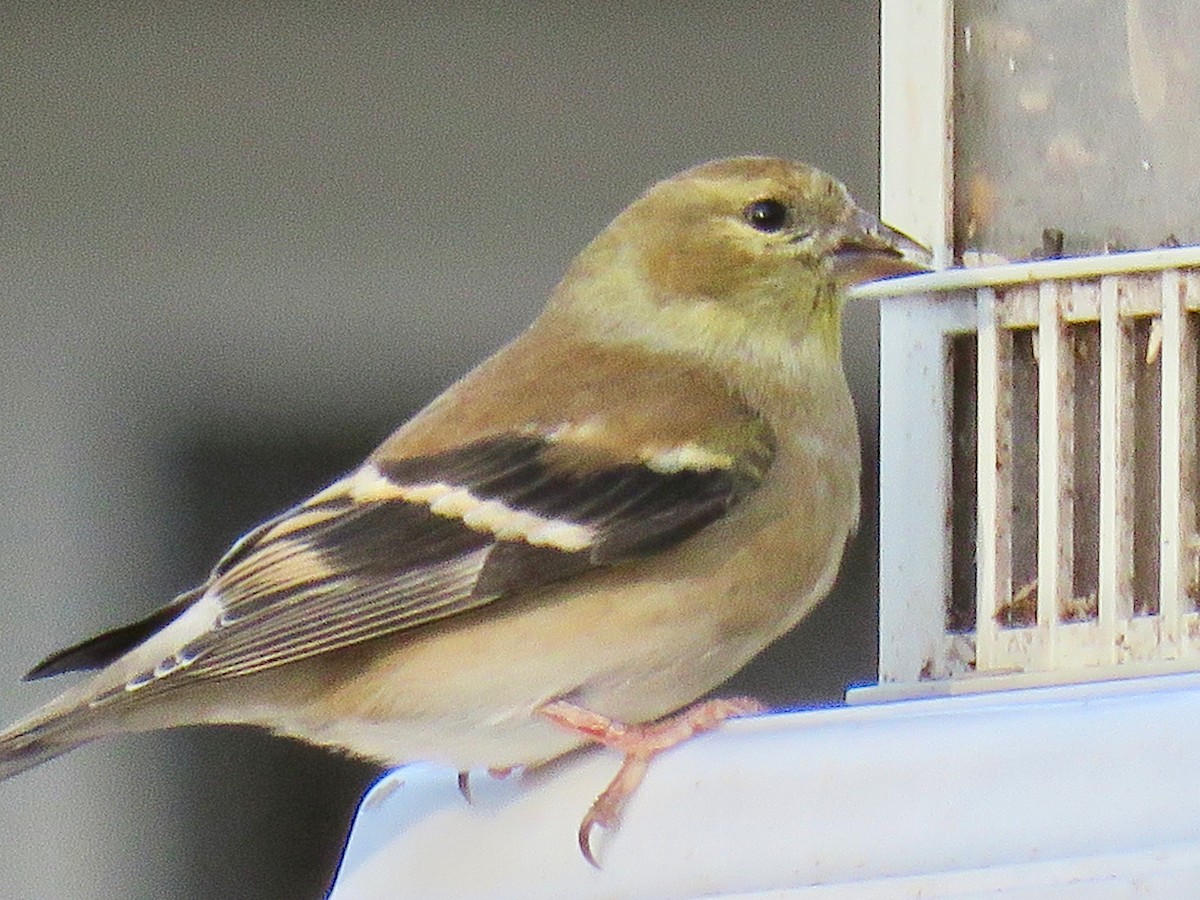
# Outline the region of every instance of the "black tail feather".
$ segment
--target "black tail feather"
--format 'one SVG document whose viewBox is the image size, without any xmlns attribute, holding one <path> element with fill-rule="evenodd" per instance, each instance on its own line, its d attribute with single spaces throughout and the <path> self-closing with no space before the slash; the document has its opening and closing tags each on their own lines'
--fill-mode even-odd
<svg viewBox="0 0 1200 900">
<path fill-rule="evenodd" d="M 23 676 L 23 680 L 30 681 L 76 671 L 89 671 L 104 667 L 136 646 L 180 615 L 195 599 L 198 591 L 191 591 L 180 596 L 140 621 L 108 631 L 49 655 Z"/>
</svg>

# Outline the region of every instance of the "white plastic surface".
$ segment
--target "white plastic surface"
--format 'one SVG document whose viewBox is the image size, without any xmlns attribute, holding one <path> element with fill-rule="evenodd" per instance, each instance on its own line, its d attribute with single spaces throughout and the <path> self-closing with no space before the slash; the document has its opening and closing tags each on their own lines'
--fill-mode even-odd
<svg viewBox="0 0 1200 900">
<path fill-rule="evenodd" d="M 1200 883 L 1200 807 L 1193 784 L 1200 759 L 1200 675 L 1194 674 L 774 715 L 739 721 L 668 753 L 654 763 L 619 832 L 595 841 L 604 870 L 596 872 L 581 857 L 574 838 L 586 806 L 616 770 L 617 757 L 605 751 L 582 754 L 536 776 L 495 781 L 482 774 L 473 779 L 475 803 L 468 806 L 455 787 L 455 772 L 426 766 L 410 766 L 387 775 L 368 795 L 359 812 L 332 897 L 337 900 L 384 897 L 601 898 L 780 897 L 815 898 L 1100 898 L 1197 896 Z"/>
</svg>

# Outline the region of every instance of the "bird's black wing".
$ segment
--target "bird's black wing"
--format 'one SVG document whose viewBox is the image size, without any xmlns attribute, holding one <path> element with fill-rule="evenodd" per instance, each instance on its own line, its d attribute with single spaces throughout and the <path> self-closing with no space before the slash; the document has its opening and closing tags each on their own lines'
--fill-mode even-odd
<svg viewBox="0 0 1200 900">
<path fill-rule="evenodd" d="M 766 426 L 759 426 L 760 437 L 742 457 L 707 454 L 690 461 L 685 455 L 666 465 L 624 460 L 571 468 L 555 460 L 552 439 L 534 434 L 501 434 L 429 457 L 370 462 L 301 505 L 264 524 L 237 543 L 215 569 L 197 602 L 216 600 L 212 624 L 131 683 L 129 689 L 248 674 L 434 622 L 594 568 L 654 554 L 676 544 L 724 515 L 757 486 L 770 464 L 774 445 Z M 103 665 L 116 647 L 108 634 L 50 658 L 35 673 Z M 86 661 L 89 642 L 102 649 L 90 666 L 53 665 L 56 659 Z M 146 629 L 126 628 L 140 639 Z"/>
</svg>

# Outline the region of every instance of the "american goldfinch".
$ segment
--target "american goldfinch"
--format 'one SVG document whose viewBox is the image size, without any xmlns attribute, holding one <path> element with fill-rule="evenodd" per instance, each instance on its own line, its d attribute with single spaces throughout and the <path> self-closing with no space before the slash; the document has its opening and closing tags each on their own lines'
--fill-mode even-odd
<svg viewBox="0 0 1200 900">
<path fill-rule="evenodd" d="M 771 158 L 736 158 L 702 165 L 655 185 L 617 217 L 573 262 L 535 323 L 386 439 L 356 470 L 240 538 L 201 585 L 144 619 L 53 654 L 28 673 L 31 679 L 79 670 L 95 673 L 0 735 L 0 778 L 6 778 L 103 736 L 192 724 L 245 723 L 388 765 L 421 759 L 495 771 L 542 763 L 592 741 L 615 747 L 627 756 L 621 771 L 585 817 L 578 840 L 589 861 L 592 829 L 613 826 L 653 755 L 729 717 L 758 708 L 749 700 L 713 700 L 664 719 L 713 689 L 801 619 L 828 592 L 858 517 L 860 462 L 855 416 L 840 360 L 840 312 L 847 283 L 918 269 L 919 247 L 857 208 L 839 181 L 804 165 Z"/>
</svg>

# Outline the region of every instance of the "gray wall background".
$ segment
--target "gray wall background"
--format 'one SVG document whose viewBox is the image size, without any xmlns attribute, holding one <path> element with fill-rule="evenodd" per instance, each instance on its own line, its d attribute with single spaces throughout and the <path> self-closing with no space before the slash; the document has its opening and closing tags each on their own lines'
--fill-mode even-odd
<svg viewBox="0 0 1200 900">
<path fill-rule="evenodd" d="M 869 208 L 877 196 L 878 3 L 769 1 L 756 3 L 313 4 L 0 4 L 0 382 L 0 715 L 9 720 L 62 687 L 17 682 L 45 652 L 142 615 L 201 578 L 223 548 L 253 523 L 341 473 L 410 412 L 531 320 L 570 257 L 649 182 L 707 158 L 749 152 L 796 156 L 838 173 Z M 0 787 L 0 895 L 26 898 L 313 897 L 327 884 L 354 803 L 375 770 L 252 733 L 193 730 L 97 744 Z M 875 649 L 875 512 L 869 508 L 837 593 L 815 616 L 744 671 L 735 687 L 787 705 L 838 702 L 846 683 L 872 679 Z M 867 497 L 875 492 L 876 310 L 864 305 L 847 315 L 847 359 L 866 443 Z"/>
</svg>

